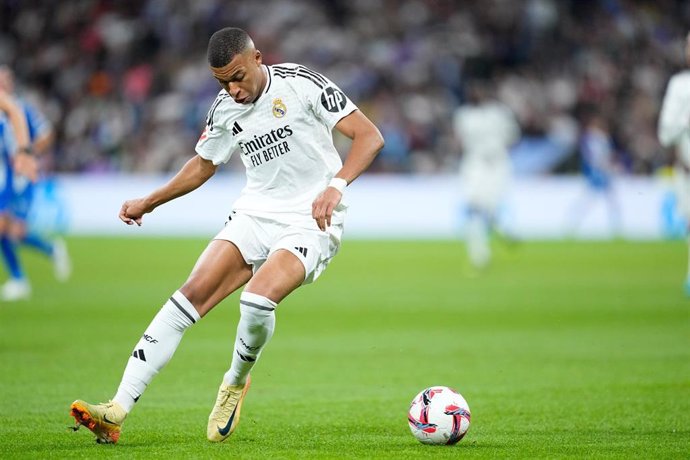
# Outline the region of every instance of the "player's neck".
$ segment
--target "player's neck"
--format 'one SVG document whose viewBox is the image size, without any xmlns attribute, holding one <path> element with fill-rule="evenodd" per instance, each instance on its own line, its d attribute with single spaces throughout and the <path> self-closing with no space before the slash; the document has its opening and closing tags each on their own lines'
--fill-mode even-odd
<svg viewBox="0 0 690 460">
<path fill-rule="evenodd" d="M 261 66 L 262 74 L 262 83 L 261 83 L 257 98 L 255 99 L 253 103 L 254 103 L 258 102 L 260 98 L 261 98 L 265 91 L 268 79 L 268 69 L 266 65 L 262 64 Z"/>
</svg>

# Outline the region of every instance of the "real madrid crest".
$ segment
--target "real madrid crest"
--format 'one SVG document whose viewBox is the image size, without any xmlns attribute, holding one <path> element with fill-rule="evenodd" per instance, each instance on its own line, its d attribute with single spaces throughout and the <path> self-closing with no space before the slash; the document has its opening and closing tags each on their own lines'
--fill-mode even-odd
<svg viewBox="0 0 690 460">
<path fill-rule="evenodd" d="M 274 117 L 279 118 L 281 118 L 285 116 L 287 111 L 287 108 L 280 98 L 277 98 L 273 100 L 272 114 L 273 112 Z"/>
</svg>

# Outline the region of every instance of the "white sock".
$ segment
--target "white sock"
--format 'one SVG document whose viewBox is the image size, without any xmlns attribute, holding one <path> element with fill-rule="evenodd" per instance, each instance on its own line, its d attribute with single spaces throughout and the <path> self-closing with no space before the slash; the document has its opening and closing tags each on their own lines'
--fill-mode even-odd
<svg viewBox="0 0 690 460">
<path fill-rule="evenodd" d="M 165 365 L 172 357 L 186 329 L 200 319 L 198 312 L 184 295 L 177 290 L 156 315 L 135 347 L 133 352 L 127 363 L 121 383 L 113 400 L 118 402 L 128 413 L 139 398 L 153 378 Z"/>
<path fill-rule="evenodd" d="M 468 218 L 466 230 L 467 246 L 467 251 L 471 264 L 478 268 L 483 268 L 488 264 L 491 258 L 491 249 L 489 245 L 489 236 L 486 222 L 483 216 L 478 213 L 472 213 Z"/>
<path fill-rule="evenodd" d="M 223 379 L 225 384 L 232 385 L 242 385 L 246 383 L 247 376 L 258 359 L 263 348 L 273 335 L 275 324 L 275 313 L 276 303 L 265 297 L 244 291 L 240 296 L 240 319 L 238 324 L 234 350 L 231 367 L 225 374 Z"/>
</svg>

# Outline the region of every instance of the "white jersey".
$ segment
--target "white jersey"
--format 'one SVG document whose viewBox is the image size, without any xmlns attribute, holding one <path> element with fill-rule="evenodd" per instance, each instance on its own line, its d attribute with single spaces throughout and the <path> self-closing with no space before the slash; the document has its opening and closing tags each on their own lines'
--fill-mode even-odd
<svg viewBox="0 0 690 460">
<path fill-rule="evenodd" d="M 661 144 L 667 147 L 673 145 L 678 149 L 678 157 L 686 168 L 690 168 L 690 70 L 686 70 L 675 75 L 670 79 L 663 102 L 658 125 L 658 136 Z"/>
<path fill-rule="evenodd" d="M 463 161 L 468 162 L 475 161 L 492 164 L 509 161 L 508 148 L 520 137 L 520 129 L 510 109 L 498 102 L 491 102 L 478 105 L 468 105 L 462 106 L 456 111 L 454 119 L 454 128 L 462 143 L 464 155 Z"/>
<path fill-rule="evenodd" d="M 461 177 L 465 198 L 469 206 L 491 212 L 495 212 L 501 201 L 511 175 L 511 165 L 507 149 L 520 137 L 520 129 L 510 109 L 498 102 L 488 102 L 480 105 L 463 105 L 456 111 L 454 119 L 454 128 L 463 145 L 463 156 L 461 166 Z"/>
<path fill-rule="evenodd" d="M 247 214 L 277 220 L 284 223 L 315 229 L 317 225 L 311 215 L 313 201 L 327 186 L 330 180 L 342 167 L 342 162 L 332 140 L 332 130 L 339 120 L 358 109 L 338 87 L 324 76 L 301 65 L 289 63 L 262 67 L 267 74 L 266 86 L 254 104 L 237 104 L 225 90 L 221 90 L 208 113 L 207 125 L 196 146 L 196 154 L 216 165 L 227 162 L 235 152 L 240 155 L 246 168 L 247 184 L 233 206 L 233 210 Z M 347 206 L 342 202 L 334 211 L 332 221 L 335 225 L 343 222 Z"/>
</svg>

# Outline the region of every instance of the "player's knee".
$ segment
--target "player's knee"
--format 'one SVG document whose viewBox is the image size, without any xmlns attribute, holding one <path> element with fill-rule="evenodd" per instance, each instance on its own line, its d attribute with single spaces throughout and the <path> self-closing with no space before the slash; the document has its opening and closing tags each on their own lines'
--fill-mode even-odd
<svg viewBox="0 0 690 460">
<path fill-rule="evenodd" d="M 274 300 L 272 300 L 267 296 L 245 289 L 241 294 L 240 298 L 240 302 L 250 304 L 250 306 L 260 306 L 260 309 L 269 310 L 273 310 L 277 306 L 278 302 Z"/>
<path fill-rule="evenodd" d="M 283 297 L 277 294 L 277 290 L 273 286 L 259 285 L 255 284 L 248 284 L 242 294 L 242 295 L 247 294 L 251 296 L 256 296 L 256 298 L 261 298 L 266 299 L 276 304 L 280 303 Z"/>
<path fill-rule="evenodd" d="M 26 234 L 26 226 L 22 223 L 16 222 L 11 224 L 8 232 L 11 239 L 15 241 L 21 241 L 25 238 Z"/>
<path fill-rule="evenodd" d="M 179 291 L 195 308 L 202 316 L 209 308 L 207 307 L 210 297 L 210 290 L 202 284 L 197 283 L 193 278 L 185 282 Z"/>
<path fill-rule="evenodd" d="M 0 214 L 0 235 L 5 236 L 9 234 L 9 225 L 7 217 L 4 215 Z"/>
</svg>

